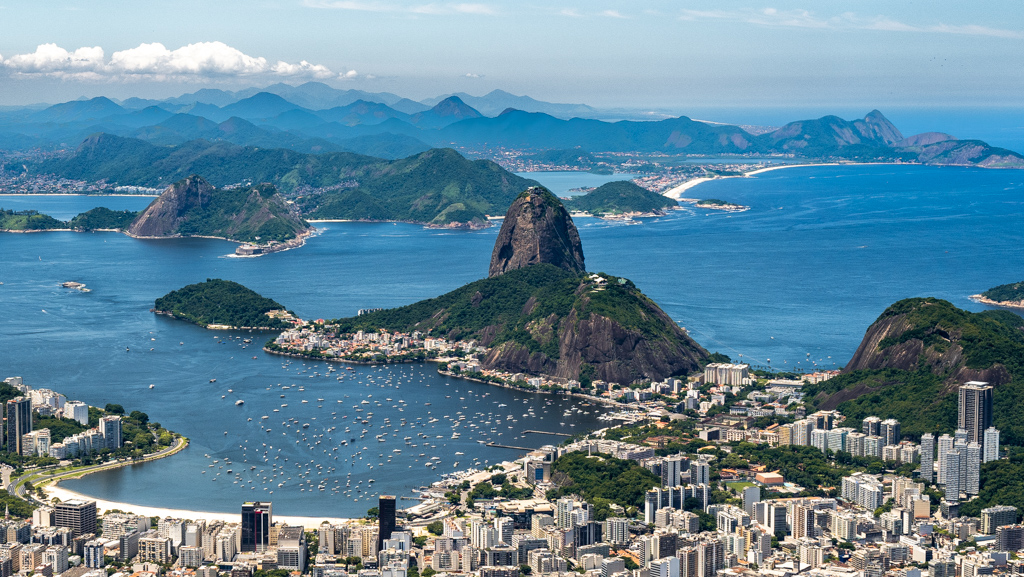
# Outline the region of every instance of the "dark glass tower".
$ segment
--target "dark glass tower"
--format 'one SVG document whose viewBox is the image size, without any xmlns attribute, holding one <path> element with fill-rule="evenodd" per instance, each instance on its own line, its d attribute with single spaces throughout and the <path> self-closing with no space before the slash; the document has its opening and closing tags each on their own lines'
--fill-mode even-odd
<svg viewBox="0 0 1024 577">
<path fill-rule="evenodd" d="M 396 497 L 389 495 L 380 495 L 378 508 L 379 510 L 378 551 L 383 550 L 383 541 L 391 538 L 391 534 L 396 530 Z"/>
<path fill-rule="evenodd" d="M 241 516 L 241 552 L 265 552 L 269 544 L 270 530 L 272 523 L 272 504 L 268 502 L 245 502 L 242 507 Z"/>
</svg>

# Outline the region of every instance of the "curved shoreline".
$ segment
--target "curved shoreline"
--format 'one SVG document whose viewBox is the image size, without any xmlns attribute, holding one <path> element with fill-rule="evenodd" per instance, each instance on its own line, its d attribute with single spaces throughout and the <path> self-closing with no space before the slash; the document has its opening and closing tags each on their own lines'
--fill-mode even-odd
<svg viewBox="0 0 1024 577">
<path fill-rule="evenodd" d="M 888 165 L 906 165 L 925 166 L 920 164 L 908 163 L 888 163 L 884 162 L 870 163 L 846 162 L 832 162 L 830 163 L 812 163 L 790 164 L 781 164 L 760 168 L 740 175 L 705 177 L 694 179 L 683 183 L 661 193 L 664 196 L 679 201 L 685 191 L 705 182 L 735 178 L 745 178 L 772 171 L 790 168 L 834 166 L 865 166 Z"/>
<path fill-rule="evenodd" d="M 981 294 L 975 294 L 968 297 L 972 301 L 982 304 L 1006 308 L 1024 309 L 1024 299 L 1017 301 L 995 301 L 985 297 Z"/>
</svg>

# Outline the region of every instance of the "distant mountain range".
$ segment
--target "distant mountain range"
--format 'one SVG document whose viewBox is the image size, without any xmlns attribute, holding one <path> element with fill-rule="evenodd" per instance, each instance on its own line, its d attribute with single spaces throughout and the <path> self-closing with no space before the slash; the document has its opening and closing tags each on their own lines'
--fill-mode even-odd
<svg viewBox="0 0 1024 577">
<path fill-rule="evenodd" d="M 606 121 L 588 118 L 598 111 L 583 104 L 551 104 L 497 90 L 479 98 L 460 93 L 416 103 L 393 94 L 334 89 L 318 82 L 294 87 L 283 84 L 234 92 L 206 89 L 167 100 L 128 99 L 120 103 L 103 97 L 57 104 L 44 109 L 30 108 L 0 110 L 0 150 L 40 147 L 72 147 L 96 132 L 134 138 L 160 145 L 178 145 L 198 139 L 262 148 L 279 148 L 308 153 L 349 152 L 391 159 L 405 158 L 435 147 L 460 147 L 464 149 L 578 150 L 584 153 L 629 152 L 698 155 L 784 155 L 813 160 L 896 161 L 1000 167 L 1024 167 L 1024 156 L 974 140 L 960 141 L 947 134 L 932 132 L 906 137 L 876 109 L 861 119 L 847 120 L 834 116 L 792 122 L 778 129 L 755 134 L 738 126 L 697 121 L 684 116 L 657 121 Z"/>
</svg>

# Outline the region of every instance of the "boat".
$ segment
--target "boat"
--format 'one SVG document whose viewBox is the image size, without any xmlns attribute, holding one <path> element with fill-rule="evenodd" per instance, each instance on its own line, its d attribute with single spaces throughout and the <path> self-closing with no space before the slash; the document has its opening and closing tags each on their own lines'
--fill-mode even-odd
<svg viewBox="0 0 1024 577">
<path fill-rule="evenodd" d="M 154 384 L 150 384 L 149 387 L 149 389 L 151 389 L 155 388 L 155 385 Z"/>
<path fill-rule="evenodd" d="M 244 404 L 244 401 L 240 399 L 235 402 L 236 407 L 237 406 L 240 406 Z"/>
<path fill-rule="evenodd" d="M 214 383 L 218 380 L 215 378 L 209 380 L 210 383 Z"/>
</svg>

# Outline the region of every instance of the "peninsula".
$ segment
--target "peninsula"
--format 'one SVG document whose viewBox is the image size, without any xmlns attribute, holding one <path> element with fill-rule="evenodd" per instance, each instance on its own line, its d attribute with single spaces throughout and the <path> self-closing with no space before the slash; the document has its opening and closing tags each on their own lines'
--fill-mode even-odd
<svg viewBox="0 0 1024 577">
<path fill-rule="evenodd" d="M 297 353 L 309 357 L 311 345 L 317 352 L 316 357 L 371 361 L 378 358 L 379 344 L 388 345 L 383 352 L 426 358 L 431 347 L 460 342 L 480 359 L 475 368 L 510 373 L 510 382 L 523 381 L 515 373 L 552 377 L 572 387 L 587 386 L 596 380 L 623 384 L 687 374 L 698 369 L 709 354 L 628 279 L 586 272 L 582 247 L 575 225 L 559 199 L 543 188 L 535 187 L 522 192 L 509 208 L 494 247 L 488 277 L 435 298 L 405 306 L 332 321 L 306 329 L 306 333 L 291 331 L 267 346 L 268 352 Z M 409 351 L 391 342 L 423 340 L 422 351 Z"/>
<path fill-rule="evenodd" d="M 984 304 L 1012 308 L 1024 308 L 1024 281 L 1019 282 L 1010 283 L 993 287 L 982 293 L 969 296 L 973 300 Z"/>
<path fill-rule="evenodd" d="M 188 285 L 155 300 L 153 312 L 190 322 L 209 329 L 245 329 L 280 330 L 292 327 L 294 316 L 285 310 L 284 306 L 271 299 L 266 298 L 238 283 L 219 279 L 208 279 L 204 282 Z"/>
</svg>

